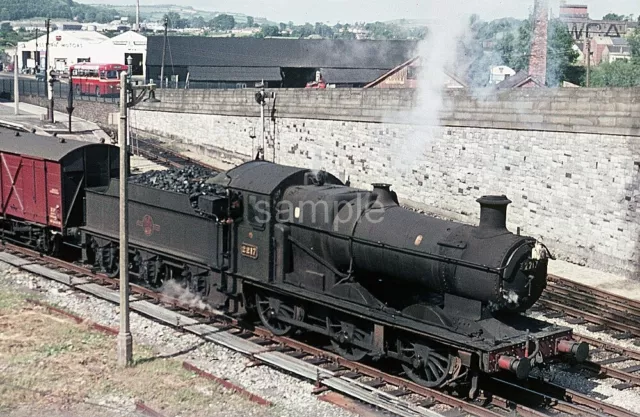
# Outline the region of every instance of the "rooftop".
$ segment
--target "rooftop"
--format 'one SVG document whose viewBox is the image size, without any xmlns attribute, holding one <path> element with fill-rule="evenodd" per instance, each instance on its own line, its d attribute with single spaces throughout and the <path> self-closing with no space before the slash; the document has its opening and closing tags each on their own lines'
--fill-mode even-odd
<svg viewBox="0 0 640 417">
<path fill-rule="evenodd" d="M 303 68 L 327 68 L 390 69 L 409 59 L 417 46 L 416 41 L 384 41 L 338 40 L 282 39 L 231 38 L 188 37 L 168 37 L 167 52 L 173 65 L 179 66 L 226 67 L 280 67 Z M 150 36 L 148 40 L 147 66 L 160 66 L 162 58 L 163 36 Z"/>
</svg>

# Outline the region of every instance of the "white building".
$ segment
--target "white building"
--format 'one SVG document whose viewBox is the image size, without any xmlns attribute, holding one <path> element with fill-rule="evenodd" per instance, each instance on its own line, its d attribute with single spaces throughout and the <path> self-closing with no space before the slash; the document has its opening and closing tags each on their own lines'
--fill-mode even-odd
<svg viewBox="0 0 640 417">
<path fill-rule="evenodd" d="M 494 66 L 490 68 L 490 84 L 497 84 L 512 76 L 517 73 L 511 68 L 507 66 L 501 65 L 503 66 Z"/>
<path fill-rule="evenodd" d="M 67 70 L 69 66 L 81 62 L 104 63 L 115 63 L 126 64 L 128 55 L 132 57 L 133 61 L 132 68 L 134 76 L 144 77 L 147 42 L 146 37 L 138 33 L 129 31 L 114 37 L 110 38 L 98 32 L 85 30 L 79 31 L 69 31 L 57 30 L 50 33 L 49 40 L 49 67 L 62 71 Z M 19 43 L 19 64 L 21 69 L 38 67 L 44 69 L 46 45 L 46 34 L 28 42 Z"/>
<path fill-rule="evenodd" d="M 48 66 L 57 70 L 66 70 L 68 66 L 79 62 L 88 61 L 98 45 L 108 38 L 104 35 L 100 33 L 91 31 L 73 31 L 55 30 L 50 33 L 49 38 L 49 55 Z M 28 42 L 18 43 L 20 69 L 33 68 L 37 65 L 40 69 L 44 69 L 46 50 L 46 34 Z"/>
<path fill-rule="evenodd" d="M 91 56 L 91 62 L 98 63 L 114 63 L 127 64 L 127 57 L 132 56 L 132 75 L 144 79 L 146 69 L 145 68 L 147 45 L 147 38 L 139 33 L 131 31 L 127 31 L 117 36 L 107 39 L 100 43 Z"/>
</svg>

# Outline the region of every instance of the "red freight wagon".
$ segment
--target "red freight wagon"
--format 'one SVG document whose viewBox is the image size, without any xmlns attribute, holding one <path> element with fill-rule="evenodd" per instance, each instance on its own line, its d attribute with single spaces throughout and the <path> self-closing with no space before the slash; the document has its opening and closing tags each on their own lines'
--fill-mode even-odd
<svg viewBox="0 0 640 417">
<path fill-rule="evenodd" d="M 84 191 L 86 187 L 108 186 L 111 178 L 118 178 L 118 148 L 112 145 L 47 137 L 0 128 L 0 207 L 2 240 L 12 241 L 22 243 L 44 252 L 51 253 L 57 251 L 62 243 L 66 243 L 66 236 L 76 234 L 83 221 Z"/>
</svg>

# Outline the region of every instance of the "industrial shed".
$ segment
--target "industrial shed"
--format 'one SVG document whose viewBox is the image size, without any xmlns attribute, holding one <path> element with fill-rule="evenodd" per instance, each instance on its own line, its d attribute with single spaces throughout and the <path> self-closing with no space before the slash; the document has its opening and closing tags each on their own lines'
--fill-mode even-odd
<svg viewBox="0 0 640 417">
<path fill-rule="evenodd" d="M 268 87 L 299 88 L 314 80 L 316 71 L 320 70 L 329 87 L 362 87 L 411 58 L 417 46 L 415 41 L 328 40 L 307 39 L 175 37 L 169 36 L 167 40 L 164 68 L 165 79 L 177 76 L 180 81 L 189 80 L 189 88 L 240 88 L 251 87 L 264 80 Z M 161 72 L 164 38 L 160 36 L 148 37 L 148 52 L 146 64 L 147 78 L 158 80 Z"/>
</svg>

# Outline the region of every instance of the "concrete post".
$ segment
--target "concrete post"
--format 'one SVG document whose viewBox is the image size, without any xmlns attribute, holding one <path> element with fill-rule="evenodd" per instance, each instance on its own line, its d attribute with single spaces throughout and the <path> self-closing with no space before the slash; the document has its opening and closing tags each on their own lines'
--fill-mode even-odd
<svg viewBox="0 0 640 417">
<path fill-rule="evenodd" d="M 14 104 L 15 108 L 14 111 L 15 115 L 19 115 L 19 85 L 18 62 L 18 47 L 16 43 L 16 50 L 14 56 Z"/>
<path fill-rule="evenodd" d="M 119 272 L 120 286 L 120 325 L 118 337 L 118 365 L 121 367 L 126 367 L 130 365 L 132 361 L 132 336 L 130 332 L 129 321 L 129 302 L 128 257 L 128 215 L 127 198 L 128 156 L 126 127 L 127 121 L 127 84 L 128 78 L 126 72 L 122 72 L 120 80 L 120 114 L 118 132 L 118 140 L 120 148 L 120 173 L 119 177 L 120 189 L 120 201 L 119 199 L 120 219 Z"/>
</svg>

